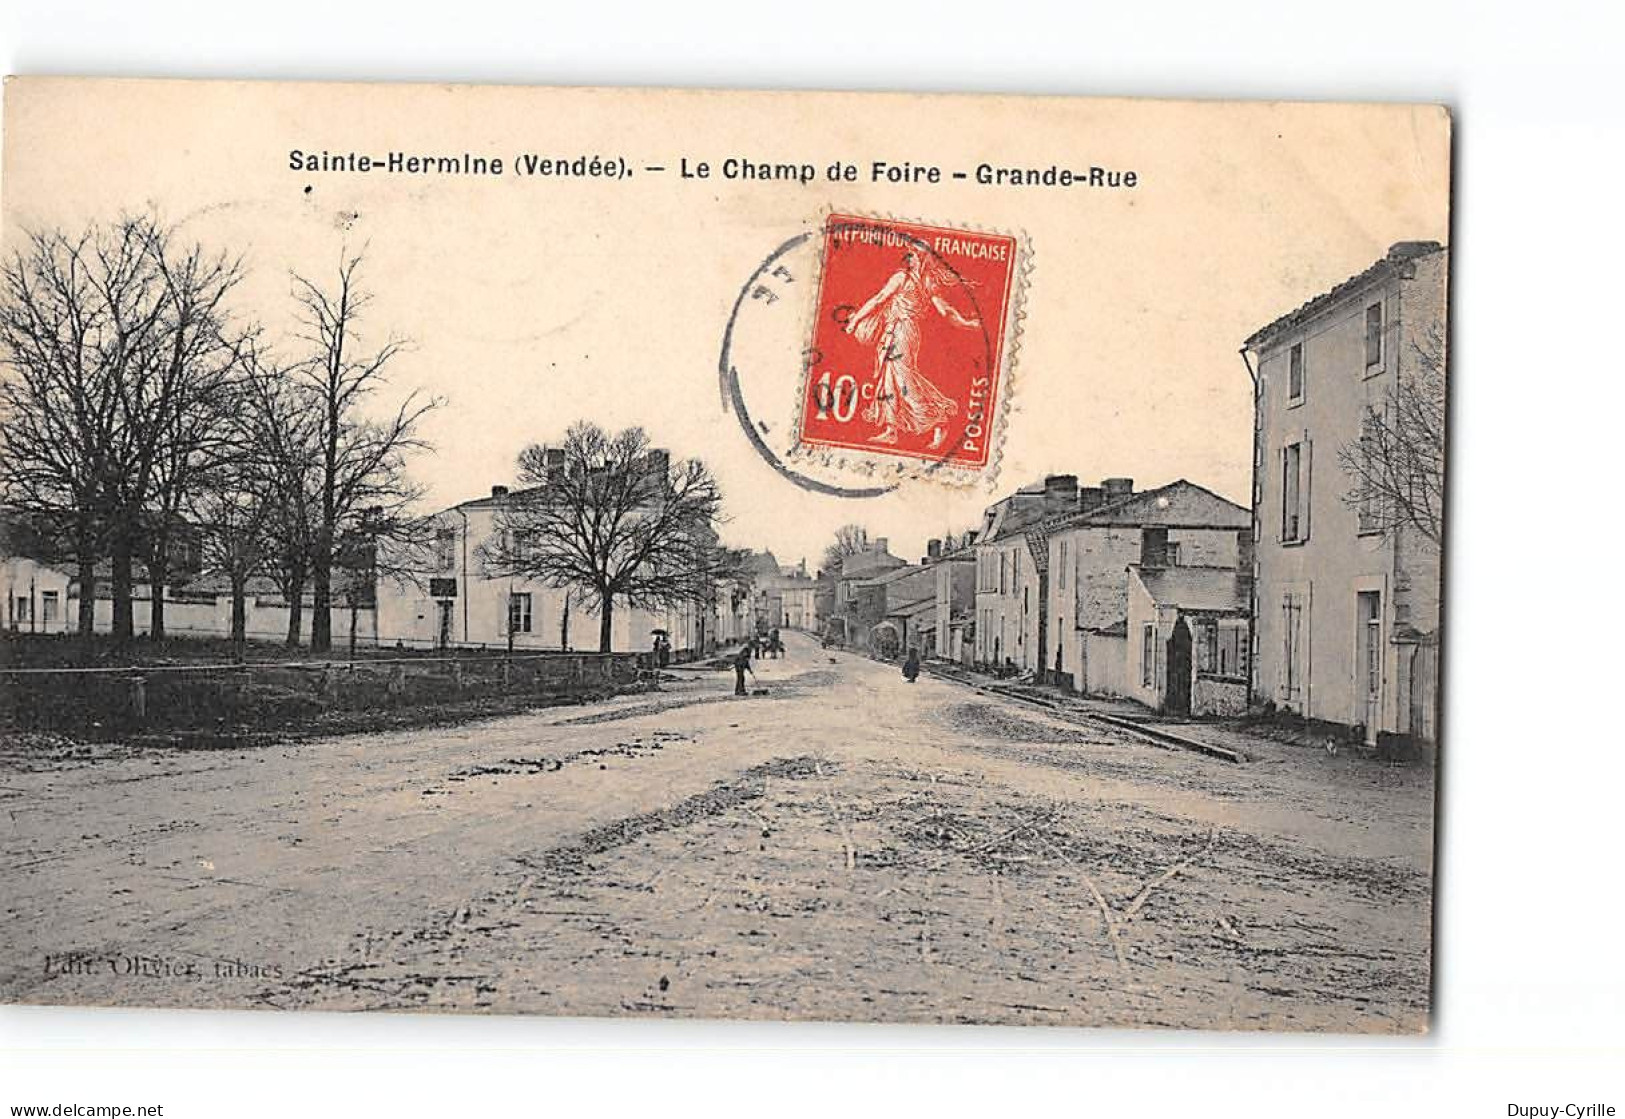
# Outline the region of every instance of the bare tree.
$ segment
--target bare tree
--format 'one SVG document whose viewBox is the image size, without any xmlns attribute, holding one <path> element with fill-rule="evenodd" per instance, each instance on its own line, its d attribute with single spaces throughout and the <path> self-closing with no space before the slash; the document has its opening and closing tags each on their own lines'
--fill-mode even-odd
<svg viewBox="0 0 1625 1119">
<path fill-rule="evenodd" d="M 205 253 L 200 246 L 177 248 L 171 230 L 149 224 L 145 230 L 168 304 L 154 385 L 155 406 L 131 422 L 151 424 L 149 502 L 140 536 L 151 593 L 150 634 L 156 641 L 164 638 L 164 600 L 175 534 L 183 525 L 182 513 L 193 489 L 213 466 L 241 453 L 238 418 L 245 403 L 243 365 L 252 343 L 251 332 L 237 330 L 223 304 L 242 276 L 241 260 Z"/>
<path fill-rule="evenodd" d="M 731 552 L 718 546 L 715 528 L 721 513 L 721 490 L 706 466 L 696 459 L 674 462 L 652 449 L 642 428 L 629 428 L 613 436 L 591 423 L 579 422 L 570 427 L 563 444 L 563 463 L 548 464 L 545 448 L 534 444 L 519 456 L 519 475 L 526 488 L 515 492 L 497 518 L 497 533 L 479 552 L 491 570 L 574 591 L 599 617 L 599 649 L 611 651 L 613 610 L 618 602 L 644 610 L 712 601 L 719 582 L 737 575 Z"/>
<path fill-rule="evenodd" d="M 79 629 L 86 636 L 93 630 L 97 563 L 104 556 L 110 559 L 114 639 L 133 637 L 133 562 L 144 535 L 167 533 L 174 495 L 184 484 L 179 464 L 192 462 L 201 442 L 213 437 L 211 398 L 231 368 L 223 300 L 242 275 L 237 261 L 196 248 L 179 251 L 173 231 L 149 217 L 127 217 L 108 225 L 92 225 L 75 238 L 59 231 L 31 232 L 0 270 L 0 341 L 9 371 L 0 386 L 0 477 L 7 500 L 26 509 L 57 514 L 72 525 L 80 588 Z"/>
<path fill-rule="evenodd" d="M 299 416 L 283 406 L 287 401 L 283 371 L 268 362 L 255 347 L 248 346 L 234 414 L 229 418 L 221 451 L 196 475 L 186 494 L 184 509 L 200 531 L 205 565 L 226 575 L 231 601 L 230 637 L 240 657 L 246 640 L 247 590 L 250 578 L 271 568 L 287 547 L 277 531 L 285 504 L 284 464 L 281 459 L 298 429 Z"/>
<path fill-rule="evenodd" d="M 843 562 L 846 557 L 863 552 L 868 546 L 867 530 L 861 525 L 852 523 L 841 526 L 836 532 L 834 540 L 825 548 L 822 558 L 822 568 L 831 571 L 838 577 Z"/>
<path fill-rule="evenodd" d="M 1446 388 L 1446 358 L 1443 334 L 1436 326 L 1413 343 L 1414 362 L 1396 377 L 1380 405 L 1366 408 L 1358 440 L 1338 449 L 1339 462 L 1351 482 L 1343 501 L 1357 513 L 1362 530 L 1392 533 L 1411 527 L 1437 546 L 1442 546 L 1443 530 Z"/>
<path fill-rule="evenodd" d="M 365 417 L 370 398 L 386 384 L 386 367 L 405 348 L 405 341 L 394 337 L 370 352 L 362 346 L 356 329 L 372 296 L 358 281 L 364 257 L 359 253 L 342 258 L 331 289 L 295 274 L 292 279 L 303 328 L 300 338 L 311 349 L 308 358 L 296 369 L 308 394 L 317 429 L 316 483 L 309 555 L 312 601 L 311 648 L 321 650 L 331 649 L 331 612 L 336 551 L 341 541 L 358 529 L 364 510 L 378 510 L 383 517 L 399 517 L 420 493 L 404 474 L 408 453 L 428 447 L 419 434 L 420 420 L 440 402 L 413 393 L 380 420 Z"/>
</svg>

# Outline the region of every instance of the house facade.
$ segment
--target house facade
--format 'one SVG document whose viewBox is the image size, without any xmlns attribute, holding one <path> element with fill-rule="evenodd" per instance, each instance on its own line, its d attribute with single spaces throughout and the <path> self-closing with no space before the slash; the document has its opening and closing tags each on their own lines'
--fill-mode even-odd
<svg viewBox="0 0 1625 1119">
<path fill-rule="evenodd" d="M 934 575 L 935 591 L 932 644 L 923 651 L 940 658 L 961 662 L 971 659 L 975 637 L 967 644 L 967 633 L 974 634 L 973 621 L 976 608 L 977 582 L 977 552 L 972 543 L 948 551 L 945 542 L 934 540 L 928 544 L 928 555 Z M 929 551 L 933 546 L 937 549 L 934 555 Z"/>
<path fill-rule="evenodd" d="M 1433 742 L 1436 730 L 1441 565 L 1436 533 L 1396 521 L 1379 496 L 1357 487 L 1351 463 L 1369 461 L 1384 419 L 1405 408 L 1436 409 L 1442 421 L 1445 386 L 1444 350 L 1448 251 L 1436 242 L 1401 242 L 1370 267 L 1254 333 L 1245 343 L 1255 395 L 1253 527 L 1255 540 L 1253 697 L 1312 719 L 1356 730 L 1370 744 L 1390 735 Z"/>
<path fill-rule="evenodd" d="M 380 577 L 377 592 L 377 641 L 419 647 L 511 647 L 530 651 L 596 650 L 599 645 L 599 619 L 581 591 L 495 571 L 486 559 L 503 530 L 503 514 L 515 497 L 505 486 L 493 486 L 489 496 L 463 502 L 431 518 L 433 541 L 425 566 L 405 578 Z M 611 652 L 648 652 L 658 629 L 666 632 L 674 655 L 696 655 L 731 637 L 719 623 L 717 598 L 728 593 L 721 587 L 711 601 L 687 603 L 670 609 L 646 610 L 615 602 L 611 620 Z M 754 616 L 754 605 L 746 594 L 742 603 L 728 602 L 729 621 L 737 624 L 739 612 Z"/>
<path fill-rule="evenodd" d="M 1128 593 L 1123 694 L 1155 710 L 1171 715 L 1238 716 L 1247 712 L 1247 645 L 1249 630 L 1250 576 L 1237 566 L 1158 566 L 1153 564 L 1135 563 L 1126 570 Z"/>
<path fill-rule="evenodd" d="M 4 592 L 3 625 L 8 631 L 36 633 L 66 633 L 74 630 L 77 622 L 77 599 L 70 608 L 69 595 L 71 578 L 67 571 L 24 556 L 12 556 L 0 561 L 0 585 Z"/>
<path fill-rule="evenodd" d="M 1091 694 L 1140 697 L 1128 664 L 1130 566 L 1236 569 L 1251 525 L 1251 511 L 1185 479 L 1136 494 L 1131 479 L 1111 479 L 1082 491 L 1079 510 L 1048 525 L 1050 585 L 1048 600 L 1050 646 L 1048 679 L 1070 689 Z"/>
<path fill-rule="evenodd" d="M 975 541 L 975 662 L 996 671 L 1042 673 L 1046 662 L 1047 620 L 1045 608 L 1049 559 L 1044 521 L 1076 511 L 1079 495 L 1076 475 L 1049 475 L 1042 481 L 1021 488 L 988 508 Z"/>
</svg>

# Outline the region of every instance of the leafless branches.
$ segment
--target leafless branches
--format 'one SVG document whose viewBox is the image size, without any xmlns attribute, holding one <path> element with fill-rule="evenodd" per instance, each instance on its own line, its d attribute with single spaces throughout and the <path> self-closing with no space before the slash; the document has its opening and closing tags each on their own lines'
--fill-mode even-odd
<svg viewBox="0 0 1625 1119">
<path fill-rule="evenodd" d="M 721 491 L 707 467 L 697 460 L 670 462 L 664 452 L 652 451 L 643 429 L 633 427 L 612 435 L 590 423 L 578 422 L 569 429 L 562 446 L 552 457 L 538 444 L 520 454 L 519 473 L 525 488 L 513 494 L 497 519 L 497 534 L 481 551 L 489 569 L 579 591 L 600 615 L 600 649 L 610 649 L 613 609 L 617 602 L 640 608 L 670 607 L 688 602 L 710 602 L 718 583 L 737 574 L 738 555 L 718 546 L 715 528 L 721 512 Z"/>
<path fill-rule="evenodd" d="M 1366 409 L 1359 439 L 1339 449 L 1339 462 L 1351 482 L 1343 500 L 1360 518 L 1360 530 L 1393 533 L 1410 527 L 1437 546 L 1442 545 L 1443 526 L 1446 387 L 1446 360 L 1443 334 L 1435 327 L 1412 345 L 1413 360 L 1402 368 L 1380 405 Z"/>
</svg>

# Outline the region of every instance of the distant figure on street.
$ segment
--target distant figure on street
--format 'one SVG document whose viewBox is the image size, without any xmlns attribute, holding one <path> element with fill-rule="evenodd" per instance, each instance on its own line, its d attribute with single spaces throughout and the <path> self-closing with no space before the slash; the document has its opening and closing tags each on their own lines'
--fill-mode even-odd
<svg viewBox="0 0 1625 1119">
<path fill-rule="evenodd" d="M 782 653 L 783 647 L 779 629 L 775 627 L 771 632 L 769 639 L 769 650 L 771 655 L 774 659 L 778 659 Z"/>
<path fill-rule="evenodd" d="M 736 686 L 734 694 L 738 696 L 748 695 L 745 683 L 746 672 L 750 672 L 754 678 L 754 673 L 751 667 L 751 649 L 755 639 L 743 646 L 734 659 L 733 665 L 736 676 Z"/>
<path fill-rule="evenodd" d="M 903 675 L 908 682 L 913 683 L 919 674 L 920 670 L 920 659 L 917 649 L 911 647 L 908 652 L 902 668 Z"/>
</svg>

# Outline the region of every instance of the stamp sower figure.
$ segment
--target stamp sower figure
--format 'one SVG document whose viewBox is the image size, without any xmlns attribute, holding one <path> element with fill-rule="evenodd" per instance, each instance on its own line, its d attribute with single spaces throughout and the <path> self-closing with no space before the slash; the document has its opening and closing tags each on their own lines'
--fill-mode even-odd
<svg viewBox="0 0 1625 1119">
<path fill-rule="evenodd" d="M 944 394 L 920 371 L 921 319 L 929 308 L 964 329 L 976 328 L 981 320 L 963 315 L 946 301 L 942 293 L 963 281 L 941 261 L 930 259 L 917 249 L 906 252 L 902 267 L 846 322 L 845 331 L 876 350 L 875 397 L 863 410 L 863 420 L 882 426 L 871 442 L 896 444 L 899 427 L 915 435 L 935 428 L 930 446 L 939 446 L 943 438 L 941 425 L 958 410 L 955 402 Z"/>
<path fill-rule="evenodd" d="M 754 673 L 751 667 L 751 647 L 754 642 L 754 638 L 751 643 L 744 645 L 734 659 L 733 665 L 736 676 L 736 686 L 734 694 L 738 696 L 748 695 L 745 684 L 745 676 L 748 671 L 754 678 Z"/>
</svg>

